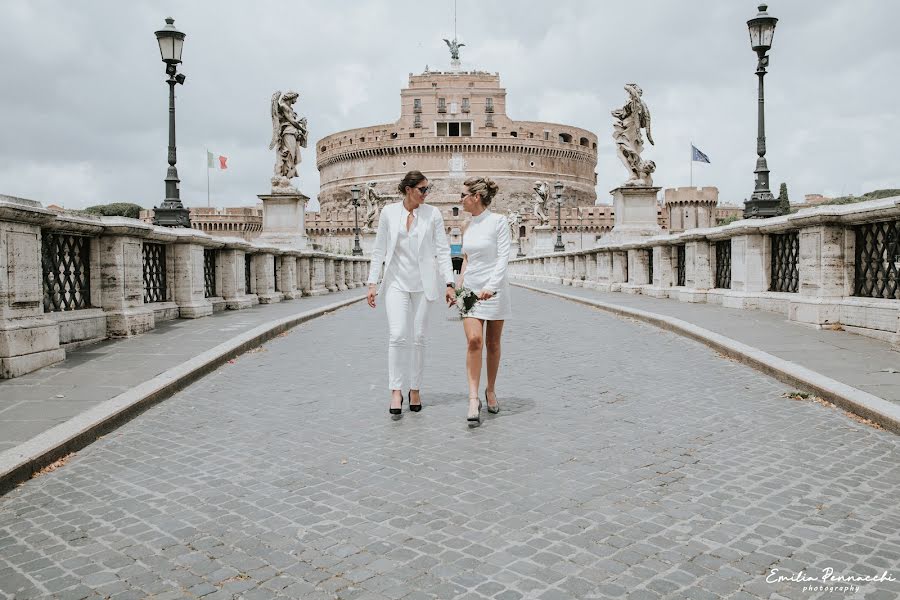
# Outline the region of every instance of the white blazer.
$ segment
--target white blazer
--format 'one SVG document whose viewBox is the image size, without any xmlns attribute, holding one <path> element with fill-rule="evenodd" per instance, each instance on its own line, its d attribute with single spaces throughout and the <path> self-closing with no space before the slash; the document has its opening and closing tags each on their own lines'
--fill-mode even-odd
<svg viewBox="0 0 900 600">
<path fill-rule="evenodd" d="M 433 302 L 438 296 L 439 286 L 454 282 L 449 246 L 445 232 L 443 219 L 439 209 L 427 204 L 422 204 L 417 210 L 419 241 L 418 263 L 426 299 Z M 379 295 L 393 277 L 392 260 L 398 237 L 403 218 L 404 210 L 402 201 L 384 206 L 381 212 L 372 256 L 367 284 L 377 284 L 382 275 L 382 262 L 384 266 L 384 278 L 378 291 Z M 438 281 L 439 270 L 441 279 Z"/>
</svg>

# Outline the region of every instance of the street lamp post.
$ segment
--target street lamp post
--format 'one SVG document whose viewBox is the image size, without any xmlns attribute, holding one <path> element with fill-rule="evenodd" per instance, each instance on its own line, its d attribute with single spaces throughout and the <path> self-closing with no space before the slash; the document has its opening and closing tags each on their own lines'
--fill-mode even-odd
<svg viewBox="0 0 900 600">
<path fill-rule="evenodd" d="M 779 214 L 778 201 L 771 192 L 769 186 L 769 172 L 765 156 L 766 152 L 764 110 L 764 76 L 770 59 L 766 54 L 771 47 L 775 28 L 778 19 L 767 15 L 767 4 L 760 4 L 757 16 L 747 22 L 750 34 L 751 46 L 758 56 L 758 63 L 756 73 L 758 77 L 758 124 L 756 176 L 755 189 L 749 201 L 745 202 L 744 218 L 762 218 L 775 216 Z"/>
<path fill-rule="evenodd" d="M 167 82 L 169 86 L 169 117 L 168 168 L 165 180 L 165 198 L 161 206 L 154 210 L 154 224 L 169 227 L 190 227 L 189 211 L 183 206 L 180 199 L 179 182 L 176 166 L 175 108 L 175 85 L 184 83 L 186 76 L 176 72 L 181 59 L 183 44 L 186 35 L 175 28 L 173 18 L 165 18 L 166 26 L 161 30 L 155 32 L 163 61 L 166 65 L 166 72 L 169 77 Z"/>
<path fill-rule="evenodd" d="M 554 252 L 561 252 L 565 250 L 565 247 L 562 240 L 561 231 L 561 216 L 562 194 L 563 185 L 559 180 L 554 184 L 555 196 L 558 210 L 557 213 L 557 238 L 554 247 Z"/>
<path fill-rule="evenodd" d="M 352 201 L 354 208 L 355 237 L 354 242 L 354 246 L 352 250 L 352 255 L 357 256 L 361 256 L 363 253 L 360 244 L 358 221 L 358 208 L 359 204 L 360 188 L 354 185 L 351 189 Z"/>
</svg>

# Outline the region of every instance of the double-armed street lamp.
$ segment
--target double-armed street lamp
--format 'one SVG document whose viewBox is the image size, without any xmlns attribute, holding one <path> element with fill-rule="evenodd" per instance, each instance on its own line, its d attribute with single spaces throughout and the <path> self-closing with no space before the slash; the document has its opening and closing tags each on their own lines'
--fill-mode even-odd
<svg viewBox="0 0 900 600">
<path fill-rule="evenodd" d="M 165 18 L 166 26 L 161 30 L 155 32 L 163 61 L 166 65 L 166 73 L 169 77 L 167 82 L 169 86 L 169 120 L 168 169 L 165 181 L 165 199 L 161 206 L 154 210 L 154 224 L 171 227 L 190 227 L 189 211 L 180 202 L 179 181 L 176 166 L 175 117 L 175 85 L 184 83 L 186 76 L 177 72 L 177 66 L 180 62 L 185 34 L 174 27 L 174 18 Z"/>
<path fill-rule="evenodd" d="M 565 250 L 565 247 L 562 240 L 561 231 L 561 217 L 562 195 L 563 184 L 558 180 L 554 185 L 555 195 L 557 206 L 557 238 L 554 247 L 554 252 L 561 252 Z"/>
<path fill-rule="evenodd" d="M 758 6 L 759 13 L 747 22 L 749 30 L 752 49 L 757 53 L 758 61 L 756 73 L 758 77 L 758 124 L 756 176 L 755 189 L 749 201 L 745 202 L 744 218 L 762 218 L 775 216 L 779 214 L 779 202 L 772 194 L 769 187 L 769 172 L 765 156 L 766 152 L 764 110 L 764 77 L 769 60 L 767 53 L 771 47 L 775 28 L 778 19 L 768 15 L 766 3 Z"/>
<path fill-rule="evenodd" d="M 352 255 L 357 256 L 361 256 L 363 252 L 360 243 L 358 220 L 358 212 L 360 189 L 358 186 L 354 185 L 351 189 L 352 203 L 354 207 L 354 211 L 355 235 L 354 246 L 352 250 Z"/>
</svg>

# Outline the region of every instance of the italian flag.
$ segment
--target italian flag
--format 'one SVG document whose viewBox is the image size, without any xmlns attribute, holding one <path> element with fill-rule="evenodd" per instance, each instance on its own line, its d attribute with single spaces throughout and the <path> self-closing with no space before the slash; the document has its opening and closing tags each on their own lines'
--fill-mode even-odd
<svg viewBox="0 0 900 600">
<path fill-rule="evenodd" d="M 217 156 L 207 150 L 207 155 L 208 169 L 212 169 L 227 170 L 227 162 L 228 158 L 225 156 Z"/>
</svg>

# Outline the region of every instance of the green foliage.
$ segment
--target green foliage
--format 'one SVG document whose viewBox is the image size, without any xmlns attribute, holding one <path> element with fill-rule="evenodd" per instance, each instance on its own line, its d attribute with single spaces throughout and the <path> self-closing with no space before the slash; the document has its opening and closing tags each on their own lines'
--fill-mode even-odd
<svg viewBox="0 0 900 600">
<path fill-rule="evenodd" d="M 900 196 L 900 189 L 882 189 L 868 192 L 860 196 L 852 196 L 854 195 L 839 197 L 823 202 L 822 205 L 834 205 L 849 204 L 890 197 L 896 196 Z"/>
<path fill-rule="evenodd" d="M 139 214 L 143 207 L 132 203 L 119 202 L 102 205 L 96 205 L 85 208 L 83 212 L 90 214 L 102 216 L 119 216 L 139 219 Z"/>
<path fill-rule="evenodd" d="M 723 226 L 742 219 L 742 217 L 737 215 L 733 215 L 728 217 L 727 217 L 721 221 L 718 225 L 719 226 Z"/>
</svg>

